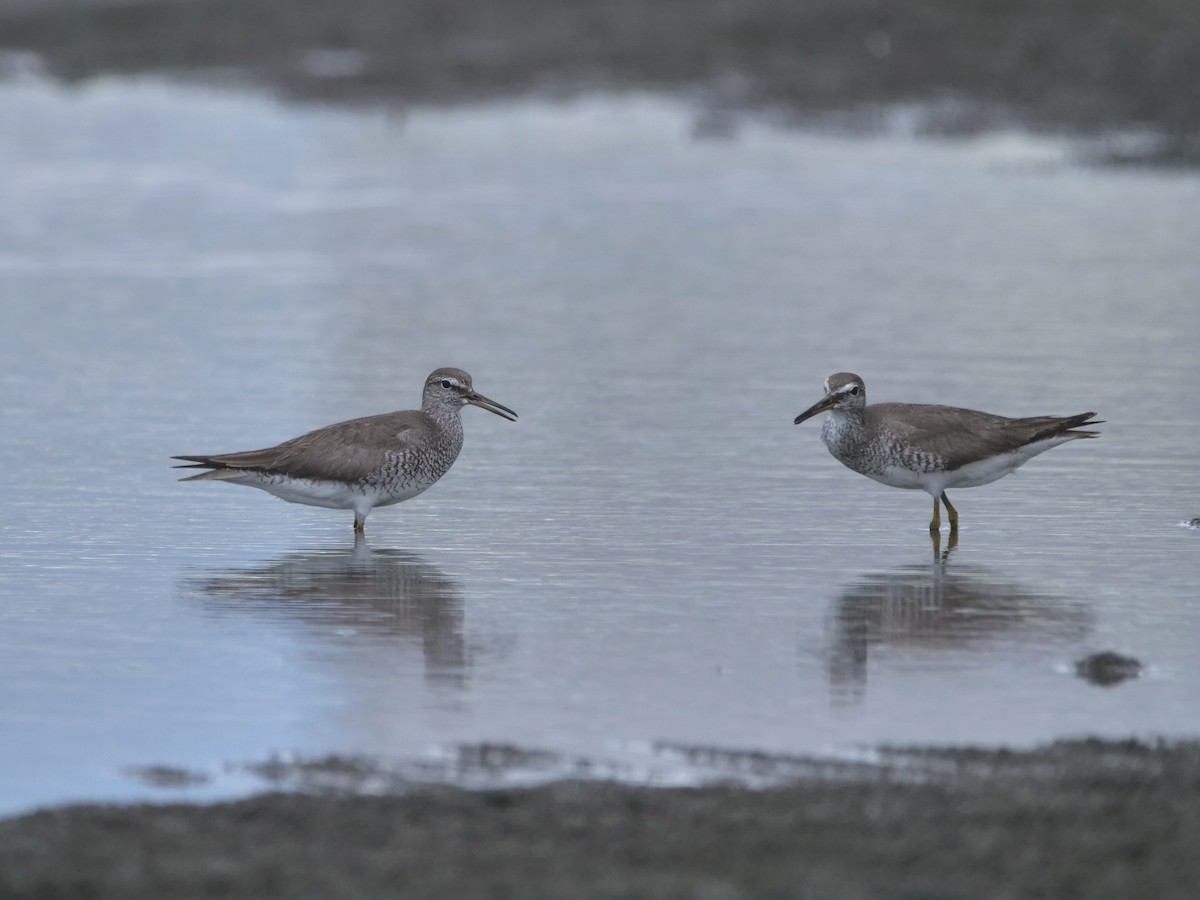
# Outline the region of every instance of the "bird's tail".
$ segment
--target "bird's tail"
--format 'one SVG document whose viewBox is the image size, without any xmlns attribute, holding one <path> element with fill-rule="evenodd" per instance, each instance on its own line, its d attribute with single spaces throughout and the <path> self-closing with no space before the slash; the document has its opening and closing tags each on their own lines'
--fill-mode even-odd
<svg viewBox="0 0 1200 900">
<path fill-rule="evenodd" d="M 187 464 L 174 466 L 174 468 L 193 469 L 205 469 L 210 470 L 178 479 L 182 482 L 201 480 L 227 480 L 236 478 L 246 473 L 216 461 L 213 457 L 197 456 L 175 456 L 171 459 L 184 460 Z"/>
<path fill-rule="evenodd" d="M 1085 426 L 1089 427 L 1104 424 L 1104 420 L 1094 419 L 1096 412 L 1088 412 L 1068 417 L 1052 419 L 1046 429 L 1038 434 L 1033 441 L 1059 436 L 1075 438 L 1091 438 L 1098 437 L 1101 432 L 1088 430 L 1076 430 Z"/>
</svg>

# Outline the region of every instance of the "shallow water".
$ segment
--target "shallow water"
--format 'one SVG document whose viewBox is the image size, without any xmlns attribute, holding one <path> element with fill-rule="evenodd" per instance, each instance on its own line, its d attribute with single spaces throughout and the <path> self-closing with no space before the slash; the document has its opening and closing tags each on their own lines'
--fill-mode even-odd
<svg viewBox="0 0 1200 900">
<path fill-rule="evenodd" d="M 578 771 L 552 760 L 584 760 L 627 779 L 685 784 L 701 775 L 689 746 L 848 755 L 881 742 L 1029 745 L 1066 735 L 1194 735 L 1200 730 L 1199 532 L 1180 525 L 1200 513 L 1195 470 L 1200 180 L 1193 174 L 1075 167 L 1067 146 L 1009 134 L 956 143 L 789 132 L 746 121 L 724 140 L 694 140 L 687 108 L 669 99 L 637 96 L 386 112 L 287 107 L 260 95 L 118 80 L 63 91 L 36 81 L 0 85 L 0 364 L 4 514 L 0 526 L 0 812 L 74 799 L 211 798 L 262 786 L 236 766 L 278 754 L 368 754 L 395 761 L 439 761 L 477 743 L 550 752 L 543 776 Z M 467 447 L 449 476 L 420 499 L 371 514 L 366 545 L 354 545 L 349 514 L 284 504 L 262 493 L 222 484 L 177 484 L 168 456 L 259 447 L 336 420 L 415 405 L 424 375 L 440 364 L 468 368 L 482 392 L 521 413 L 517 423 L 466 409 Z M 885 488 L 840 467 L 819 443 L 820 422 L 790 423 L 819 396 L 824 375 L 845 368 L 864 375 L 872 398 L 967 405 L 1013 415 L 1100 411 L 1104 437 L 1059 447 L 999 483 L 953 496 L 963 521 L 957 548 L 930 546 L 928 496 Z M 1120 650 L 1148 665 L 1143 677 L 1104 689 L 1075 677 L 1073 661 L 1095 650 Z M 129 773 L 159 763 L 203 776 L 198 786 L 160 789 Z"/>
</svg>

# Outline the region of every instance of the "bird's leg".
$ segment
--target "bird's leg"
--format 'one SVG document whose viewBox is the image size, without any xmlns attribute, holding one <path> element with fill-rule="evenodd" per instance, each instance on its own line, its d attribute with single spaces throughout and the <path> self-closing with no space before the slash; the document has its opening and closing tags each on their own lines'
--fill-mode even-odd
<svg viewBox="0 0 1200 900">
<path fill-rule="evenodd" d="M 937 495 L 933 499 L 933 517 L 929 527 L 930 533 L 935 533 L 939 532 L 941 522 L 940 517 L 939 501 Z M 944 499 L 944 492 L 942 496 Z"/>
<path fill-rule="evenodd" d="M 354 530 L 357 535 L 365 534 L 365 517 L 356 511 L 354 519 Z"/>
<path fill-rule="evenodd" d="M 950 530 L 952 534 L 956 533 L 958 528 L 958 515 L 956 510 L 951 504 L 945 492 L 943 491 L 940 498 L 946 508 L 950 526 Z"/>
</svg>

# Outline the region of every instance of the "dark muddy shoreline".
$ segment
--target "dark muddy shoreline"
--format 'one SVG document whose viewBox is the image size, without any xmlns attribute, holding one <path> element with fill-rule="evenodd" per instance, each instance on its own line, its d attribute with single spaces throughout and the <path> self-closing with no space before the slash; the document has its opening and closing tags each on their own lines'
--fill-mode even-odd
<svg viewBox="0 0 1200 900">
<path fill-rule="evenodd" d="M 761 792 L 739 788 L 659 789 L 590 782 L 565 782 L 529 789 L 471 791 L 427 786 L 388 796 L 274 794 L 208 806 L 79 806 L 43 811 L 0 822 L 0 896 L 118 898 L 421 897 L 617 898 L 986 898 L 1192 898 L 1200 876 L 1200 742 L 1157 745 L 1086 741 L 1056 744 L 1030 753 L 974 750 L 914 751 L 900 754 L 908 764 L 849 779 L 814 779 Z"/>
<path fill-rule="evenodd" d="M 1088 136 L 1113 131 L 1147 133 L 1131 161 L 1193 164 L 1200 153 L 1200 7 L 1181 1 L 1054 3 L 933 0 L 922 2 L 791 0 L 662 0 L 651 5 L 634 0 L 496 0 L 422 0 L 401 4 L 383 0 L 200 0 L 38 5 L 0 1 L 0 48 L 36 53 L 51 74 L 69 82 L 107 73 L 233 73 L 292 98 L 344 102 L 452 102 L 535 91 L 647 89 L 688 91 L 706 106 L 733 110 L 771 108 L 802 117 L 875 105 L 913 103 L 934 106 L 928 129 L 955 133 L 1011 124 Z"/>
</svg>

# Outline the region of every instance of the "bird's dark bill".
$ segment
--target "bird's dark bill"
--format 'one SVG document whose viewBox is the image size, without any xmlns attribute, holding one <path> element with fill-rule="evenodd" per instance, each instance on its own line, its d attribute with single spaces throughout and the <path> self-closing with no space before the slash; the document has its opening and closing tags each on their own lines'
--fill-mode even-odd
<svg viewBox="0 0 1200 900">
<path fill-rule="evenodd" d="M 797 416 L 794 421 L 794 424 L 799 424 L 812 417 L 831 408 L 836 404 L 832 397 L 825 397 L 814 405 Z"/>
<path fill-rule="evenodd" d="M 514 411 L 479 394 L 475 393 L 467 398 L 467 402 L 480 408 L 486 410 L 514 422 L 517 418 L 517 414 Z"/>
</svg>

